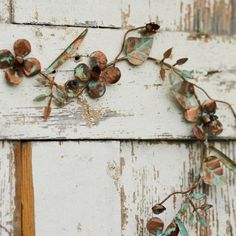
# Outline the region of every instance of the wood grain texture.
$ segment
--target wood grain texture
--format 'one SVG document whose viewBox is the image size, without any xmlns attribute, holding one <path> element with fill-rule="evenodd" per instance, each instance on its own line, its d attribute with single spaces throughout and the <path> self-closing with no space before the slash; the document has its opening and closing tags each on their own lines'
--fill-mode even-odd
<svg viewBox="0 0 236 236">
<path fill-rule="evenodd" d="M 122 217 L 123 215 L 122 235 L 139 236 L 149 235 L 145 227 L 148 219 L 152 216 L 151 207 L 173 191 L 184 190 L 188 187 L 193 180 L 193 177 L 198 175 L 199 155 L 199 146 L 190 142 L 183 143 L 169 142 L 155 142 L 151 143 L 145 142 L 121 142 L 121 173 L 122 205 Z M 199 191 L 205 192 L 209 197 L 207 201 L 215 206 L 209 212 L 209 228 L 206 229 L 197 227 L 191 228 L 187 219 L 185 219 L 189 232 L 190 236 L 211 236 L 220 235 L 231 236 L 235 235 L 236 229 L 235 194 L 236 196 L 235 174 L 225 169 L 225 174 L 227 181 L 227 185 L 220 187 L 208 187 L 204 185 L 200 187 Z M 169 199 L 165 204 L 167 211 L 159 216 L 164 220 L 166 226 L 169 224 L 181 205 L 181 197 Z M 215 144 L 225 153 L 235 160 L 236 153 L 235 148 L 235 142 L 220 142 Z"/>
<path fill-rule="evenodd" d="M 174 190 L 183 190 L 187 188 L 198 173 L 199 157 L 199 145 L 192 142 L 123 142 L 111 142 L 107 141 L 101 142 L 33 142 L 33 166 L 35 193 L 36 219 L 36 236 L 53 235 L 64 236 L 65 232 L 73 236 L 80 235 L 102 235 L 107 236 L 111 235 L 118 236 L 122 235 L 139 236 L 148 236 L 145 226 L 148 218 L 152 216 L 151 208 L 153 204 L 159 201 Z M 209 211 L 209 229 L 201 229 L 196 227 L 190 228 L 187 219 L 185 221 L 191 236 L 212 236 L 218 235 L 233 236 L 235 231 L 236 217 L 234 197 L 236 193 L 235 180 L 235 175 L 224 168 L 227 185 L 215 188 L 202 185 L 198 191 L 206 193 L 209 197 L 208 202 L 215 207 Z M 161 215 L 166 224 L 170 222 L 181 203 L 181 197 L 177 197 L 166 202 L 167 211 Z M 226 142 L 222 141 L 214 144 L 235 161 L 235 142 Z"/>
<path fill-rule="evenodd" d="M 13 2 L 14 15 L 13 20 L 16 23 L 42 24 L 59 25 L 103 27 L 124 28 L 128 28 L 152 21 L 158 22 L 167 30 L 197 32 L 201 34 L 211 34 L 228 35 L 235 34 L 236 30 L 235 23 L 235 15 L 236 11 L 235 0 L 188 0 L 183 1 L 170 0 L 164 2 L 160 0 L 139 1 L 133 0 L 115 0 L 105 1 L 98 0 L 91 2 L 76 1 L 71 0 L 67 1 L 36 1 L 18 0 Z"/>
<path fill-rule="evenodd" d="M 4 227 L 13 234 L 14 222 L 15 201 L 14 196 L 15 198 L 15 165 L 14 152 L 12 143 L 2 141 L 0 145 L 0 225 Z M 4 229 L 0 227 L 0 235 L 3 236 L 9 236 L 9 235 Z"/>
<path fill-rule="evenodd" d="M 0 3 L 0 23 L 10 23 L 11 19 L 12 8 L 10 7 L 12 7 L 11 2 L 11 0 L 1 0 Z"/>
<path fill-rule="evenodd" d="M 33 187 L 32 170 L 32 156 L 31 143 L 29 142 L 22 142 L 21 145 L 21 201 L 22 213 L 21 217 L 22 227 L 22 236 L 35 236 L 35 224 L 34 219 L 35 221 L 34 212 L 34 191 Z"/>
<path fill-rule="evenodd" d="M 43 122 L 42 114 L 45 103 L 33 103 L 33 98 L 40 94 L 49 92 L 43 87 L 39 87 L 38 83 L 32 79 L 25 78 L 22 84 L 17 87 L 11 87 L 3 81 L 0 90 L 0 118 L 2 125 L 0 132 L 0 139 L 84 139 L 115 139 L 119 138 L 146 139 L 164 138 L 169 139 L 191 139 L 191 126 L 184 121 L 181 109 L 176 105 L 171 95 L 167 83 L 163 83 L 159 77 L 159 69 L 151 62 L 147 62 L 139 67 L 133 67 L 124 62 L 119 65 L 122 72 L 122 77 L 119 83 L 108 87 L 105 96 L 98 100 L 92 100 L 85 95 L 81 101 L 72 103 L 66 107 L 53 109 L 52 116 L 47 122 Z M 236 109 L 235 96 L 235 59 L 236 50 L 234 37 L 229 41 L 219 37 L 215 37 L 208 42 L 189 40 L 187 33 L 162 32 L 156 36 L 151 55 L 159 58 L 167 48 L 174 46 L 174 56 L 172 63 L 177 58 L 185 56 L 191 58 L 184 68 L 194 70 L 197 76 L 196 82 L 208 91 L 212 97 L 224 99 L 231 103 Z M 17 38 L 27 37 L 31 42 L 33 49 L 31 55 L 37 57 L 42 63 L 43 68 L 47 67 L 70 42 L 81 33 L 82 29 L 75 28 L 8 25 L 1 25 L 1 48 L 7 48 L 11 49 L 14 42 Z M 111 61 L 119 50 L 124 31 L 120 30 L 100 29 L 90 29 L 79 51 L 86 54 L 98 49 L 104 51 Z M 224 125 L 224 133 L 219 137 L 224 138 L 235 138 L 234 119 L 227 107 L 220 104 L 218 114 Z M 72 61 L 67 63 L 57 75 L 57 81 L 64 83 L 66 79 L 73 77 L 73 69 L 77 63 Z M 218 70 L 222 72 L 207 76 L 203 76 L 212 70 Z M 4 71 L 0 70 L 0 77 L 4 77 Z"/>
<path fill-rule="evenodd" d="M 120 214 L 120 202 L 118 181 L 119 177 L 119 142 L 37 142 L 32 144 L 33 162 L 33 175 L 35 190 L 36 236 L 53 235 L 62 236 L 69 235 L 74 236 L 79 235 L 83 236 L 104 235 L 120 235 L 120 223 L 121 219 Z"/>
</svg>

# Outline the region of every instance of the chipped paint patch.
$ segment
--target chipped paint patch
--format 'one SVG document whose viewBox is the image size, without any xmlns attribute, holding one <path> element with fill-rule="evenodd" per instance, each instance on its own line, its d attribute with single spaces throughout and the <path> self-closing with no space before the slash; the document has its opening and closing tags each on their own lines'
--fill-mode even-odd
<svg viewBox="0 0 236 236">
<path fill-rule="evenodd" d="M 190 2 L 182 1 L 181 10 L 181 30 L 191 32 L 196 35 L 191 35 L 192 38 L 201 37 L 207 38 L 210 37 L 210 34 L 223 35 L 231 35 L 236 33 L 236 4 L 235 0 L 230 1 L 228 0 L 194 0 Z"/>
</svg>

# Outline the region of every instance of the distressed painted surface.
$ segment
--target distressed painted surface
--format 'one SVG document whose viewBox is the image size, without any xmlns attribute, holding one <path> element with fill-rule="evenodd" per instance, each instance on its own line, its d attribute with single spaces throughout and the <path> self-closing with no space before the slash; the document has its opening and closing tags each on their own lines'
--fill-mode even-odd
<svg viewBox="0 0 236 236">
<path fill-rule="evenodd" d="M 79 138 L 95 139 L 120 138 L 143 138 L 147 139 L 160 138 L 191 138 L 191 125 L 184 123 L 182 112 L 176 105 L 170 94 L 167 84 L 160 80 L 158 67 L 151 62 L 147 62 L 139 67 L 133 67 L 124 62 L 119 64 L 123 76 L 117 84 L 108 87 L 105 95 L 98 100 L 93 100 L 85 96 L 82 101 L 75 102 L 63 108 L 53 109 L 52 116 L 47 122 L 43 121 L 42 114 L 44 103 L 33 103 L 33 98 L 48 91 L 44 88 L 39 86 L 37 82 L 32 79 L 25 78 L 22 84 L 17 87 L 10 87 L 3 79 L 0 89 L 0 103 L 1 107 L 0 118 L 2 125 L 0 132 L 0 138 L 20 139 Z M 188 40 L 188 33 L 162 32 L 155 37 L 151 55 L 160 58 L 162 54 L 168 47 L 175 46 L 173 62 L 177 58 L 188 55 L 190 59 L 185 68 L 195 70 L 198 78 L 196 82 L 208 91 L 212 97 L 224 99 L 236 106 L 235 99 L 235 59 L 236 52 L 235 39 L 225 40 L 221 37 L 217 37 L 207 42 L 196 40 Z M 0 25 L 1 35 L 0 47 L 11 49 L 15 40 L 26 35 L 33 47 L 31 55 L 37 57 L 42 63 L 43 68 L 47 68 L 50 64 L 62 51 L 72 41 L 83 31 L 79 28 L 51 27 L 8 25 Z M 100 29 L 89 29 L 87 36 L 81 46 L 79 52 L 86 54 L 99 49 L 105 52 L 109 60 L 113 59 L 119 50 L 120 44 L 124 31 L 120 30 Z M 220 105 L 219 114 L 226 130 L 220 137 L 235 138 L 235 130 L 233 117 L 226 106 Z M 71 61 L 61 68 L 56 80 L 63 82 L 73 76 L 73 69 L 77 63 Z M 218 70 L 223 72 L 204 77 L 203 75 L 212 70 Z M 3 70 L 0 70 L 0 77 L 4 77 Z"/>
<path fill-rule="evenodd" d="M 121 170 L 122 222 L 122 235 L 139 236 L 149 235 L 145 227 L 148 218 L 152 217 L 151 207 L 173 191 L 184 190 L 188 187 L 193 180 L 193 176 L 198 175 L 199 155 L 199 146 L 190 142 L 183 143 L 167 142 L 158 142 L 154 143 L 142 142 L 121 142 Z M 227 170 L 225 170 L 225 175 L 227 179 L 227 185 L 220 187 L 211 187 L 209 188 L 205 185 L 201 187 L 199 191 L 206 192 L 209 196 L 208 202 L 214 205 L 214 208 L 210 210 L 208 219 L 210 227 L 207 229 L 199 229 L 197 226 L 192 228 L 188 226 L 189 232 L 191 236 L 200 235 L 204 236 L 219 235 L 231 236 L 235 235 L 236 229 L 235 195 L 236 195 L 235 175 Z M 181 201 L 181 197 L 169 199 L 165 204 L 167 211 L 160 216 L 166 224 L 169 224 L 180 206 Z M 220 149 L 235 160 L 236 155 L 235 148 L 235 142 L 222 142 L 217 144 Z"/>
<path fill-rule="evenodd" d="M 73 236 L 78 235 L 115 235 L 144 236 L 148 235 L 145 227 L 147 220 L 151 215 L 151 206 L 174 190 L 185 190 L 193 180 L 193 176 L 198 174 L 199 156 L 199 145 L 188 142 L 152 142 L 101 142 L 39 142 L 33 143 L 33 170 L 35 193 L 36 219 L 36 228 L 37 236 L 50 235 L 64 236 L 65 232 Z M 235 194 L 236 196 L 235 175 L 225 169 L 225 174 L 228 184 L 223 187 L 212 187 L 202 186 L 199 191 L 206 192 L 209 196 L 209 203 L 215 207 L 209 211 L 209 229 L 205 230 L 194 227 L 189 229 L 191 236 L 204 235 L 218 235 L 233 236 L 236 229 Z M 170 222 L 181 203 L 181 196 L 174 199 L 169 199 L 165 205 L 168 210 L 161 215 L 166 224 Z M 215 144 L 235 161 L 235 142 L 222 142 Z"/>
<path fill-rule="evenodd" d="M 118 189 L 117 178 L 119 178 L 119 168 L 116 167 L 119 165 L 119 142 L 43 142 L 39 143 L 33 143 L 32 148 L 33 174 L 35 193 L 36 236 L 53 235 L 62 236 L 69 235 L 74 236 L 79 235 L 83 236 L 104 235 L 120 235 L 120 201 Z"/>
<path fill-rule="evenodd" d="M 173 0 L 165 1 L 165 3 L 161 0 L 138 1 L 134 0 L 112 0 L 104 2 L 100 0 L 83 2 L 81 1 L 49 1 L 17 0 L 19 1 L 13 1 L 12 6 L 14 10 L 13 21 L 17 23 L 44 24 L 60 25 L 85 26 L 119 27 L 128 28 L 136 25 L 141 25 L 145 22 L 155 21 L 160 23 L 166 29 L 170 30 L 193 31 L 205 34 L 215 34 L 226 35 L 235 34 L 236 30 L 235 22 L 236 20 L 236 4 L 235 0 Z"/>
<path fill-rule="evenodd" d="M 12 143 L 1 141 L 0 146 L 0 225 L 4 226 L 5 228 L 11 232 L 13 232 L 13 224 L 15 205 L 14 201 L 15 193 L 15 178 L 14 155 Z M 3 230 L 0 226 L 0 235 L 3 236 L 10 236 Z"/>
<path fill-rule="evenodd" d="M 147 219 L 151 216 L 151 206 L 172 191 L 186 188 L 192 180 L 194 173 L 198 172 L 199 156 L 198 145 L 191 142 L 184 142 L 178 139 L 192 139 L 191 126 L 185 123 L 180 110 L 169 95 L 169 90 L 159 77 L 159 70 L 151 63 L 146 63 L 139 68 L 121 62 L 122 77 L 118 84 L 109 87 L 105 96 L 97 101 L 92 100 L 85 96 L 81 101 L 73 103 L 62 109 L 53 109 L 52 118 L 45 123 L 41 117 L 43 105 L 32 102 L 33 98 L 46 90 L 38 85 L 33 79 L 25 79 L 18 88 L 9 87 L 2 78 L 0 89 L 0 139 L 147 139 L 176 139 L 171 142 L 134 142 L 118 140 L 113 142 L 106 141 L 82 142 L 33 142 L 33 170 L 35 190 L 36 224 L 37 236 L 52 235 L 62 236 L 66 234 L 74 236 L 79 235 L 97 235 L 148 236 L 145 227 Z M 162 25 L 161 32 L 155 38 L 151 55 L 159 58 L 166 49 L 174 46 L 174 59 L 185 56 L 191 58 L 184 68 L 194 70 L 198 78 L 196 82 L 207 90 L 213 97 L 227 100 L 236 108 L 235 90 L 236 82 L 235 46 L 236 40 L 234 36 L 224 36 L 216 37 L 211 34 L 229 35 L 235 34 L 236 16 L 236 0 L 171 0 L 167 1 L 159 0 L 140 1 L 134 0 L 52 1 L 14 0 L 0 0 L 0 49 L 5 48 L 11 49 L 15 39 L 26 37 L 31 41 L 33 49 L 31 55 L 39 58 L 44 69 L 83 31 L 83 27 L 103 27 L 98 29 L 89 29 L 88 34 L 79 51 L 86 54 L 96 50 L 103 50 L 111 61 L 119 50 L 124 31 L 118 28 L 128 28 L 152 21 L 158 22 Z M 235 194 L 235 175 L 225 170 L 228 185 L 222 188 L 209 188 L 202 186 L 203 191 L 210 194 L 209 202 L 216 206 L 210 212 L 209 220 L 210 226 L 209 230 L 190 229 L 190 236 L 216 236 L 220 235 L 233 236 L 236 231 Z M 11 143 L 4 142 L 1 147 L 0 170 L 0 223 L 12 231 L 15 206 L 14 200 L 15 188 L 14 157 Z M 233 117 L 225 106 L 220 106 L 219 115 L 226 131 L 219 138 L 235 139 L 235 130 Z M 74 61 L 63 66 L 58 74 L 57 79 L 63 83 L 65 79 L 73 76 Z M 178 198 L 167 202 L 166 207 L 170 210 L 162 217 L 169 223 L 182 199 Z M 235 159 L 235 141 L 229 142 L 222 141 L 216 144 L 231 157 Z M 212 71 L 221 71 L 205 77 L 204 75 Z M 4 71 L 0 71 L 0 77 L 3 78 Z M 0 235 L 7 235 L 0 231 Z M 188 31 L 183 33 L 175 31 Z"/>
<path fill-rule="evenodd" d="M 1 0 L 0 3 L 0 23 L 9 23 L 11 20 L 11 12 L 12 8 L 11 7 L 10 0 Z"/>
</svg>

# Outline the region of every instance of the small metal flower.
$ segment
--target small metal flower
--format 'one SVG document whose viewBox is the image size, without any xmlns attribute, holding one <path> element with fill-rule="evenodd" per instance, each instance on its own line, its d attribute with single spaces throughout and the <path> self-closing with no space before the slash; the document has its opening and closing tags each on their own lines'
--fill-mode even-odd
<svg viewBox="0 0 236 236">
<path fill-rule="evenodd" d="M 78 64 L 74 70 L 74 75 L 75 79 L 67 81 L 64 87 L 68 90 L 71 90 L 76 92 L 81 90 L 81 88 L 86 88 L 88 93 L 91 98 L 97 98 L 103 96 L 106 90 L 106 83 L 111 84 L 118 82 L 121 76 L 120 69 L 112 65 L 110 66 L 107 65 L 107 57 L 103 52 L 99 51 L 94 51 L 90 56 L 90 67 L 83 63 Z"/>
<path fill-rule="evenodd" d="M 0 68 L 2 69 L 6 69 L 5 74 L 5 76 L 7 80 L 10 84 L 17 85 L 21 83 L 23 79 L 23 75 L 29 77 L 33 76 L 37 74 L 41 71 L 41 66 L 39 61 L 35 58 L 29 58 L 25 59 L 25 58 L 31 51 L 31 46 L 29 41 L 25 39 L 20 39 L 15 42 L 13 47 L 14 49 L 15 56 L 8 50 L 6 49 L 0 50 Z"/>
<path fill-rule="evenodd" d="M 215 114 L 217 106 L 216 107 L 216 102 L 212 100 L 206 100 L 202 105 L 196 108 L 191 108 L 185 111 L 184 116 L 187 121 L 197 124 L 193 127 L 193 132 L 196 137 L 200 140 L 205 140 L 207 134 L 214 135 L 214 136 L 218 135 L 223 131 L 222 124 L 218 119 L 218 118 Z"/>
</svg>

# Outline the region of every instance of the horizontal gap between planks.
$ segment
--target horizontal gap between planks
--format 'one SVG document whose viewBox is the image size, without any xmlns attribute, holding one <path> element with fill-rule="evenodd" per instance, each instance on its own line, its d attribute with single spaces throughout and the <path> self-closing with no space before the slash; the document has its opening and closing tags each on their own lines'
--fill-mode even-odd
<svg viewBox="0 0 236 236">
<path fill-rule="evenodd" d="M 127 138 L 122 138 L 118 139 L 112 138 L 98 138 L 94 139 L 84 138 L 69 138 L 71 139 L 63 138 L 44 138 L 46 139 L 38 138 L 40 139 L 34 138 L 23 138 L 19 139 L 0 139 L 1 142 L 8 141 L 15 142 L 19 141 L 24 142 L 61 142 L 80 141 L 87 141 L 92 142 L 103 141 L 107 142 L 111 141 L 124 142 L 147 142 L 151 143 L 168 142 L 181 142 L 192 143 L 201 142 L 196 139 L 189 138 L 183 139 L 185 138 L 163 138 L 149 139 L 131 138 L 133 139 Z M 208 139 L 209 142 L 223 142 L 236 141 L 236 137 L 232 138 L 216 138 Z"/>
<path fill-rule="evenodd" d="M 43 23 L 38 23 L 34 22 L 30 23 L 29 21 L 29 23 L 25 23 L 11 22 L 11 24 L 16 25 L 37 26 L 54 27 L 59 27 L 80 28 L 91 28 L 108 29 L 124 29 L 120 27 L 110 26 L 100 26 L 98 25 L 99 26 L 93 25 L 86 25 L 80 24 L 82 25 L 78 25 L 62 24 L 64 25 L 60 24 Z"/>
</svg>

